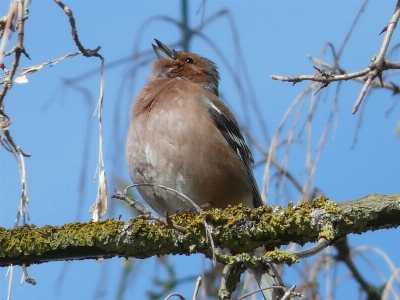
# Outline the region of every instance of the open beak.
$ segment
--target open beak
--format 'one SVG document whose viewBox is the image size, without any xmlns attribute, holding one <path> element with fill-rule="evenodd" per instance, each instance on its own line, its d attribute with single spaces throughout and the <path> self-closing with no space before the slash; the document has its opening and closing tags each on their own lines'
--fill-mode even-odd
<svg viewBox="0 0 400 300">
<path fill-rule="evenodd" d="M 166 59 L 175 60 L 176 58 L 176 51 L 173 49 L 171 49 L 169 48 L 158 40 L 156 39 L 154 39 L 157 45 L 152 44 L 154 50 L 159 60 L 160 59 Z"/>
</svg>

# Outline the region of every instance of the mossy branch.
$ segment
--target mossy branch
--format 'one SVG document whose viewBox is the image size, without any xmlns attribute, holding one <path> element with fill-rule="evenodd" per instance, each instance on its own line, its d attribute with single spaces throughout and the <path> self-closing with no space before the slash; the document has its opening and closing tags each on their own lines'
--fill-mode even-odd
<svg viewBox="0 0 400 300">
<path fill-rule="evenodd" d="M 187 255 L 194 253 L 202 253 L 208 257 L 212 258 L 212 251 L 205 233 L 203 218 L 213 227 L 212 236 L 216 247 L 231 249 L 232 256 L 217 252 L 217 261 L 228 265 L 241 260 L 245 268 L 256 268 L 262 260 L 244 254 L 262 245 L 276 247 L 293 242 L 303 245 L 308 242 L 315 242 L 321 238 L 326 238 L 331 245 L 341 238 L 351 233 L 361 233 L 386 228 L 393 228 L 400 225 L 400 194 L 394 195 L 370 195 L 363 198 L 342 203 L 336 203 L 324 198 L 318 198 L 311 202 L 298 205 L 289 204 L 287 208 L 265 206 L 252 210 L 242 207 L 230 207 L 224 210 L 209 210 L 202 215 L 187 213 L 171 216 L 172 223 L 187 228 L 187 233 L 177 232 L 170 226 L 135 218 L 127 222 L 110 219 L 101 222 L 73 223 L 60 226 L 46 226 L 39 228 L 33 225 L 27 225 L 11 229 L 0 228 L 0 266 L 28 264 L 38 264 L 51 261 L 120 257 L 146 258 L 156 255 L 174 254 Z M 272 257 L 275 262 L 291 264 L 297 261 L 297 257 L 280 251 L 271 251 L 263 258 Z"/>
</svg>

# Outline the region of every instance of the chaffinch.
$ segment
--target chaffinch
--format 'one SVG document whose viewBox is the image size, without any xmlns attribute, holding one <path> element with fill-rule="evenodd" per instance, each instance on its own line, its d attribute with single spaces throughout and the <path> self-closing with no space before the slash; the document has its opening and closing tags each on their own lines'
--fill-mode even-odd
<svg viewBox="0 0 400 300">
<path fill-rule="evenodd" d="M 230 205 L 241 204 L 253 208 L 263 205 L 260 194 L 251 167 L 253 156 L 244 139 L 236 119 L 230 110 L 218 96 L 219 73 L 216 66 L 211 60 L 189 52 L 177 51 L 169 48 L 156 39 L 156 45 L 152 45 L 158 58 L 152 67 L 152 80 L 138 93 L 131 110 L 131 121 L 126 146 L 127 164 L 132 181 L 136 184 L 145 183 L 166 186 L 186 196 L 199 206 L 207 205 L 216 208 L 224 208 Z M 138 186 L 138 190 L 146 202 L 159 214 L 163 216 L 166 212 L 173 214 L 182 209 L 192 209 L 192 204 L 169 190 L 155 186 Z"/>
</svg>

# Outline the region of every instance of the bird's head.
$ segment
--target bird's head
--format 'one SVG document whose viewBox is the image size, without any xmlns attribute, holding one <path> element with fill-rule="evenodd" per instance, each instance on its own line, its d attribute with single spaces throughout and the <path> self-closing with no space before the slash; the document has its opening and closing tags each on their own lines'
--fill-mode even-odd
<svg viewBox="0 0 400 300">
<path fill-rule="evenodd" d="M 185 79 L 197 84 L 210 91 L 218 96 L 219 73 L 215 64 L 210 60 L 193 53 L 181 51 L 176 51 L 168 47 L 156 39 L 155 38 L 156 45 L 152 44 L 154 50 L 158 58 L 158 59 L 153 65 L 152 69 L 154 78 L 176 78 Z"/>
</svg>

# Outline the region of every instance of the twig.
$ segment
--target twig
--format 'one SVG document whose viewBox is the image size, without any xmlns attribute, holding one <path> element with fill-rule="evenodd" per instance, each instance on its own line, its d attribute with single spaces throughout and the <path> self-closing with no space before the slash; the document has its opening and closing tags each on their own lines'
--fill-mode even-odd
<svg viewBox="0 0 400 300">
<path fill-rule="evenodd" d="M 104 61 L 103 57 L 100 57 L 101 61 L 100 80 L 100 93 L 98 101 L 93 117 L 93 119 L 98 111 L 99 133 L 99 145 L 98 160 L 94 180 L 96 179 L 97 174 L 101 174 L 100 175 L 98 186 L 98 192 L 94 206 L 96 209 L 99 205 L 101 202 L 102 210 L 101 214 L 96 214 L 96 218 L 103 217 L 107 210 L 107 181 L 101 179 L 105 178 L 105 170 L 103 150 L 103 142 L 102 119 L 102 113 L 104 94 Z M 100 210 L 95 209 L 96 213 Z"/>
<path fill-rule="evenodd" d="M 365 10 L 368 3 L 368 0 L 365 0 L 352 24 L 348 33 L 343 41 L 341 46 L 337 54 L 336 56 L 335 54 L 335 65 L 340 58 L 345 46 L 346 46 L 349 39 L 361 15 L 364 11 Z"/>
<path fill-rule="evenodd" d="M 68 16 L 72 31 L 72 37 L 76 44 L 78 48 L 85 57 L 91 57 L 93 56 L 101 58 L 99 59 L 103 59 L 103 57 L 97 52 L 102 48 L 99 46 L 93 50 L 84 48 L 80 41 L 77 33 L 75 20 L 73 16 L 72 10 L 61 2 L 60 0 L 54 0 L 64 11 L 66 14 Z"/>
<path fill-rule="evenodd" d="M 36 285 L 36 281 L 32 278 L 31 279 L 28 273 L 26 264 L 23 264 L 22 267 L 25 278 L 25 281 L 30 284 L 35 285 Z"/>
<path fill-rule="evenodd" d="M 99 46 L 93 50 L 84 48 L 81 42 L 80 42 L 76 27 L 76 23 L 71 9 L 59 0 L 54 0 L 64 11 L 68 17 L 71 27 L 72 33 L 72 37 L 76 45 L 84 57 L 97 57 L 101 59 L 100 78 L 100 93 L 99 98 L 93 117 L 95 117 L 97 111 L 98 112 L 99 128 L 99 155 L 94 177 L 95 181 L 97 176 L 99 176 L 98 191 L 95 202 L 91 208 L 92 215 L 94 220 L 97 220 L 103 216 L 104 216 L 107 210 L 107 182 L 105 179 L 105 172 L 103 150 L 102 118 L 102 111 L 104 95 L 104 58 L 97 52 L 102 48 Z"/>
<path fill-rule="evenodd" d="M 174 296 L 178 297 L 180 300 L 186 300 L 186 298 L 182 296 L 183 295 L 176 293 L 175 293 L 168 295 L 165 299 L 165 300 L 169 300 L 170 299 Z"/>
<path fill-rule="evenodd" d="M 28 56 L 23 47 L 24 27 L 24 23 L 27 18 L 27 9 L 24 5 L 24 1 L 16 1 L 12 7 L 8 16 L 7 23 L 5 30 L 9 33 L 11 21 L 15 12 L 17 12 L 17 18 L 18 38 L 16 46 L 7 54 L 15 53 L 14 61 L 11 69 L 4 80 L 5 84 L 0 92 L 0 117 L 3 134 L 4 134 L 0 141 L 3 146 L 13 154 L 17 162 L 20 172 L 22 189 L 20 202 L 14 226 L 17 227 L 21 216 L 25 225 L 28 208 L 27 206 L 29 201 L 27 192 L 26 175 L 25 163 L 24 158 L 30 156 L 30 154 L 26 153 L 17 145 L 15 143 L 12 138 L 8 127 L 11 123 L 10 119 L 4 112 L 4 107 L 3 100 L 8 90 L 11 89 L 12 84 L 12 80 L 19 64 L 21 52 Z M 1 44 L 2 50 L 5 44 Z M 3 56 L 0 60 L 2 63 Z"/>
<path fill-rule="evenodd" d="M 340 75 L 332 74 L 332 76 L 326 76 L 322 70 L 319 70 L 322 75 L 304 75 L 285 77 L 286 76 L 270 75 L 273 80 L 287 81 L 295 84 L 302 81 L 307 80 L 323 83 L 321 89 L 327 86 L 332 82 L 359 78 L 365 76 L 366 76 L 365 82 L 352 110 L 352 114 L 356 113 L 368 89 L 377 77 L 378 77 L 382 88 L 384 84 L 382 77 L 383 72 L 389 69 L 396 69 L 400 68 L 400 63 L 386 61 L 385 56 L 395 28 L 396 28 L 400 15 L 400 1 L 398 1 L 394 12 L 388 24 L 381 32 L 386 32 L 379 52 L 373 59 L 372 63 L 366 68 L 357 72 L 344 74 Z"/>
<path fill-rule="evenodd" d="M 111 198 L 123 200 L 124 201 L 139 212 L 140 216 L 139 217 L 143 219 L 148 220 L 157 221 L 168 227 L 172 228 L 178 231 L 183 233 L 187 233 L 187 229 L 183 227 L 173 224 L 168 214 L 166 214 L 166 218 L 156 217 L 158 216 L 153 215 L 149 209 L 142 203 L 133 199 L 129 198 L 126 193 L 126 191 L 123 193 L 115 189 L 114 188 L 114 193 L 115 191 L 116 195 L 112 195 Z"/>
<path fill-rule="evenodd" d="M 304 197 L 302 185 L 298 182 L 294 176 L 281 165 L 272 157 L 270 157 L 270 155 L 267 150 L 265 150 L 251 134 L 245 130 L 242 130 L 243 134 L 246 136 L 250 143 L 251 143 L 262 153 L 264 157 L 260 163 L 264 163 L 265 162 L 269 159 L 272 165 L 277 169 L 280 174 L 286 176 L 287 178 Z"/>
<path fill-rule="evenodd" d="M 13 48 L 15 53 L 14 60 L 7 76 L 4 80 L 4 85 L 0 93 L 0 108 L 6 95 L 8 90 L 11 89 L 12 85 L 13 78 L 19 65 L 21 53 L 26 53 L 23 46 L 24 34 L 24 23 L 27 18 L 23 13 L 23 2 L 20 0 L 16 1 L 14 5 L 18 12 L 17 18 L 18 38 L 16 46 Z M 0 57 L 0 63 L 2 63 L 4 57 Z M 12 11 L 10 11 L 8 18 L 11 18 Z M 6 31 L 9 32 L 10 30 L 6 25 Z M 0 56 L 3 53 L 0 47 Z M 3 41 L 8 39 L 5 37 L 3 37 Z M 11 23 L 11 19 L 6 21 L 8 25 L 9 20 Z M 26 7 L 25 10 L 26 12 Z"/>
<path fill-rule="evenodd" d="M 382 77 L 382 71 L 387 70 L 387 66 L 385 58 L 389 44 L 395 28 L 396 28 L 400 15 L 400 1 L 398 1 L 395 10 L 391 19 L 388 24 L 381 32 L 381 33 L 386 31 L 382 45 L 378 54 L 370 66 L 371 71 L 368 76 L 367 80 L 363 87 L 357 100 L 353 108 L 352 113 L 356 113 L 369 86 L 372 80 L 378 77 L 380 81 L 383 88 Z"/>
<path fill-rule="evenodd" d="M 24 156 L 20 153 L 19 154 L 20 158 L 20 162 L 19 166 L 21 178 L 22 191 L 21 194 L 20 205 L 18 210 L 16 219 L 14 224 L 14 228 L 18 226 L 19 220 L 22 215 L 23 223 L 23 224 L 27 224 L 26 219 L 27 217 L 29 221 L 28 209 L 28 205 L 29 201 L 27 190 L 26 176 L 26 172 Z"/>
<path fill-rule="evenodd" d="M 362 70 L 356 72 L 343 74 L 343 75 L 328 76 L 312 75 L 287 76 L 271 75 L 271 79 L 286 82 L 293 82 L 293 86 L 294 85 L 299 82 L 307 80 L 311 81 L 320 82 L 328 84 L 332 82 L 353 79 L 367 75 L 370 71 L 369 67 Z"/>
<path fill-rule="evenodd" d="M 360 285 L 363 290 L 368 294 L 368 299 L 381 299 L 380 290 L 377 288 L 369 284 L 364 278 L 361 273 L 356 267 L 353 260 L 350 257 L 350 248 L 347 242 L 347 239 L 345 239 L 335 244 L 335 248 L 337 249 L 337 255 L 336 259 L 345 263 L 350 270 L 352 274 L 355 279 Z"/>
<path fill-rule="evenodd" d="M 5 278 L 9 277 L 8 288 L 7 296 L 7 300 L 11 300 L 11 291 L 13 279 L 13 275 L 14 267 L 13 265 L 10 265 L 7 270 Z"/>
<path fill-rule="evenodd" d="M 293 286 L 285 291 L 285 293 L 281 299 L 281 300 L 292 299 L 292 297 L 303 297 L 305 296 L 300 293 L 296 292 L 294 292 L 294 291 L 296 287 L 296 285 L 293 285 Z"/>
<path fill-rule="evenodd" d="M 372 75 L 369 75 L 367 80 L 362 88 L 362 89 L 357 99 L 352 111 L 353 114 L 356 113 L 367 91 L 373 79 L 373 78 L 377 76 L 376 74 Z"/>
<path fill-rule="evenodd" d="M 261 289 L 256 290 L 246 294 L 236 299 L 237 300 L 243 300 L 263 290 L 274 289 L 279 289 L 284 290 L 284 294 L 280 300 L 288 299 L 292 299 L 295 297 L 303 297 L 305 296 L 298 292 L 296 292 L 294 291 L 296 287 L 296 285 L 291 286 L 293 287 L 287 288 L 283 286 L 272 286 L 267 288 Z"/>
<path fill-rule="evenodd" d="M 325 238 L 321 238 L 316 245 L 315 245 L 308 249 L 292 253 L 298 256 L 298 258 L 305 258 L 310 257 L 320 252 L 326 248 L 329 244 L 327 240 Z"/>
<path fill-rule="evenodd" d="M 192 300 L 196 300 L 197 298 L 198 292 L 202 282 L 202 280 L 201 276 L 199 276 L 196 281 L 196 283 L 193 295 Z"/>
<path fill-rule="evenodd" d="M 240 260 L 239 260 L 234 263 L 225 265 L 225 266 L 222 273 L 220 286 L 218 294 L 220 299 L 221 298 L 225 299 L 227 298 L 231 298 L 232 291 L 233 292 L 236 288 L 237 284 L 240 280 L 240 277 L 246 269 L 241 263 Z"/>
<path fill-rule="evenodd" d="M 18 3 L 15 1 L 10 7 L 8 14 L 6 16 L 2 17 L 2 27 L 1 36 L 2 40 L 0 46 L 0 63 L 3 64 L 3 60 L 6 46 L 8 44 L 11 31 L 15 31 L 13 29 L 12 23 L 15 17 L 15 15 Z"/>
<path fill-rule="evenodd" d="M 342 75 L 347 73 L 347 71 L 342 68 L 338 66 L 333 66 L 314 57 L 308 54 L 308 58 L 312 61 L 331 71 L 336 74 L 342 74 Z M 392 94 L 396 94 L 400 93 L 400 86 L 397 85 L 392 82 L 387 82 L 383 81 L 383 88 L 389 89 L 394 93 Z M 391 62 L 387 62 L 386 65 L 388 69 L 400 69 L 400 65 L 399 63 Z M 380 83 L 376 81 L 372 81 L 371 86 L 375 88 L 378 87 L 382 87 Z M 365 81 L 363 78 L 359 77 L 352 78 L 352 81 L 353 80 L 364 83 Z"/>
<path fill-rule="evenodd" d="M 134 187 L 139 187 L 143 186 L 156 187 L 163 189 L 176 195 L 183 201 L 189 203 L 195 210 L 195 211 L 201 215 L 203 214 L 203 212 L 202 208 L 197 205 L 194 201 L 185 195 L 178 191 L 172 188 L 162 185 L 151 183 L 138 183 L 127 187 L 124 192 L 125 196 L 127 194 L 127 190 Z M 210 242 L 213 255 L 212 259 L 214 267 L 216 264 L 216 262 L 215 247 L 211 232 L 211 228 L 204 218 L 203 221 L 205 227 L 207 242 Z"/>
</svg>

